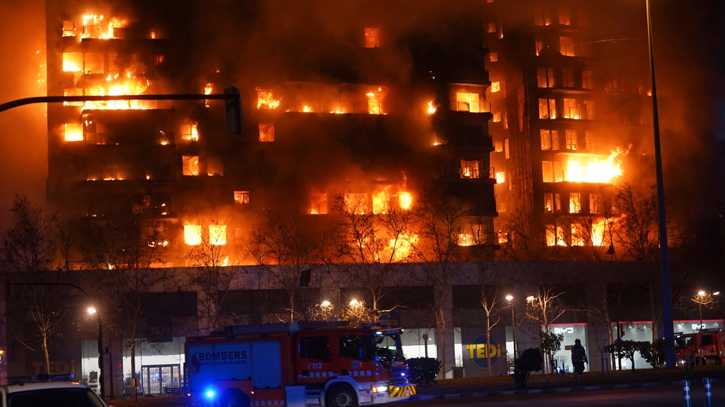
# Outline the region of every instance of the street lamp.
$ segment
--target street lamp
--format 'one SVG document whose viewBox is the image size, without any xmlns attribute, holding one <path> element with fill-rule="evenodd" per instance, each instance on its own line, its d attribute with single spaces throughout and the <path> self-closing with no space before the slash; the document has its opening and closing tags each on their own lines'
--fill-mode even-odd
<svg viewBox="0 0 725 407">
<path fill-rule="evenodd" d="M 320 305 L 320 306 L 322 309 L 323 313 L 323 317 L 324 321 L 327 321 L 329 317 L 329 313 L 331 305 L 331 302 L 327 300 L 324 300 Z"/>
<path fill-rule="evenodd" d="M 653 46 L 650 0 L 646 0 L 646 9 L 648 40 L 649 60 L 652 91 L 653 126 L 657 189 L 658 207 L 658 220 L 661 272 L 662 308 L 662 316 L 664 327 L 665 351 L 665 358 L 666 368 L 670 370 L 675 368 L 675 347 L 672 304 L 667 234 L 664 189 L 658 113 Z"/>
<path fill-rule="evenodd" d="M 719 291 L 712 293 L 708 293 L 704 290 L 700 290 L 697 294 L 692 300 L 698 304 L 699 312 L 699 316 L 700 320 L 699 329 L 703 329 L 705 327 L 703 326 L 702 307 L 703 305 L 710 306 L 714 301 L 713 296 L 719 295 Z"/>
<path fill-rule="evenodd" d="M 517 342 L 516 335 L 515 312 L 515 308 L 513 302 L 514 297 L 510 294 L 505 297 L 511 308 L 512 327 L 513 339 L 513 350 L 514 358 L 516 358 L 517 354 Z"/>
</svg>

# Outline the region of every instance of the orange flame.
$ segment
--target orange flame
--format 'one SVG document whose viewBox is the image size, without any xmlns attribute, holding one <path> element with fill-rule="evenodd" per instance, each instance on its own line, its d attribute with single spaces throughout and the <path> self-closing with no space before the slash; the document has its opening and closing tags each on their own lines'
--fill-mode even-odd
<svg viewBox="0 0 725 407">
<path fill-rule="evenodd" d="M 211 245 L 226 245 L 227 241 L 227 225 L 209 225 L 209 241 Z"/>
<path fill-rule="evenodd" d="M 257 108 L 262 109 L 270 110 L 278 108 L 280 104 L 281 99 L 274 99 L 273 92 L 270 90 L 264 90 L 256 87 L 258 97 L 258 101 Z"/>
<path fill-rule="evenodd" d="M 429 114 L 433 114 L 436 112 L 437 108 L 434 106 L 433 105 L 434 102 L 433 101 L 429 101 L 428 104 L 427 113 Z"/>
<path fill-rule="evenodd" d="M 618 177 L 623 175 L 622 160 L 629 152 L 631 145 L 625 148 L 619 147 L 607 157 L 594 155 L 586 155 L 577 160 L 574 156 L 570 156 L 566 164 L 566 168 L 565 181 L 572 182 L 599 183 L 612 183 L 614 178 Z"/>
<path fill-rule="evenodd" d="M 114 33 L 114 29 L 128 26 L 128 19 L 111 18 L 107 25 L 103 21 L 105 16 L 101 15 L 90 14 L 83 16 L 83 33 L 80 38 L 90 38 L 105 39 L 116 38 L 116 33 Z"/>
<path fill-rule="evenodd" d="M 383 100 L 385 96 L 386 92 L 383 87 L 378 87 L 377 90 L 366 93 L 369 99 L 368 102 L 368 114 L 375 114 L 379 115 L 384 114 L 383 109 Z"/>
<path fill-rule="evenodd" d="M 412 207 L 413 202 L 412 195 L 408 192 L 399 192 L 398 196 L 401 209 L 406 210 L 410 210 Z"/>
<path fill-rule="evenodd" d="M 185 224 L 184 227 L 184 240 L 186 245 L 193 246 L 200 245 L 202 241 L 201 232 L 201 225 Z"/>
<path fill-rule="evenodd" d="M 65 141 L 71 142 L 74 141 L 83 141 L 83 128 L 81 124 L 77 123 L 65 123 L 64 125 L 65 137 Z"/>
<path fill-rule="evenodd" d="M 394 255 L 395 260 L 400 261 L 406 258 L 411 254 L 413 247 L 418 241 L 418 235 L 414 234 L 410 235 L 406 234 L 402 234 L 396 239 L 390 239 L 389 244 L 389 248 L 395 252 Z"/>
</svg>

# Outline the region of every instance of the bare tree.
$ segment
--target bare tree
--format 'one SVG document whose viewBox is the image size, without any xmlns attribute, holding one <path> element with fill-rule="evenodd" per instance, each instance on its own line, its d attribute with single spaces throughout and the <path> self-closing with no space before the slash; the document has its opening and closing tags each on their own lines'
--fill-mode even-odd
<svg viewBox="0 0 725 407">
<path fill-rule="evenodd" d="M 481 287 L 481 304 L 485 314 L 486 322 L 487 347 L 488 369 L 488 375 L 492 377 L 491 354 L 488 350 L 491 346 L 490 339 L 492 329 L 501 321 L 501 316 L 497 314 L 500 310 L 498 304 L 498 285 L 492 287 L 488 286 L 482 282 Z"/>
<path fill-rule="evenodd" d="M 295 307 L 297 296 L 302 288 L 309 285 L 312 271 L 312 265 L 318 261 L 322 244 L 322 237 L 312 229 L 303 216 L 296 211 L 288 211 L 286 214 L 268 211 L 263 214 L 261 224 L 255 226 L 247 243 L 247 249 L 249 253 L 264 269 L 268 274 L 273 286 L 280 288 L 285 291 L 289 299 L 289 322 L 295 321 L 300 313 Z"/>
<path fill-rule="evenodd" d="M 496 254 L 501 260 L 514 261 L 532 261 L 545 259 L 547 256 L 546 251 L 547 247 L 543 244 L 544 240 L 543 232 L 544 228 L 531 212 L 520 209 L 515 209 L 507 218 L 502 228 L 501 232 L 508 236 L 508 242 L 502 245 L 500 251 Z"/>
<path fill-rule="evenodd" d="M 539 285 L 535 293 L 527 298 L 527 304 L 524 317 L 536 323 L 535 327 L 536 331 L 535 336 L 542 339 L 542 342 L 550 336 L 550 326 L 558 320 L 568 310 L 561 298 L 566 292 L 554 286 L 546 284 Z M 551 349 L 544 349 L 548 360 L 550 364 L 549 369 L 553 366 L 553 355 Z"/>
</svg>

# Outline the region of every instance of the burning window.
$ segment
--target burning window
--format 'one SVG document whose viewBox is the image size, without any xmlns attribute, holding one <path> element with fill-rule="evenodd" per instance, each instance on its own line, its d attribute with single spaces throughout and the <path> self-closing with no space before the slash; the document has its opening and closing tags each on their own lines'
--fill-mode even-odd
<svg viewBox="0 0 725 407">
<path fill-rule="evenodd" d="M 576 99 L 570 98 L 563 98 L 563 117 L 569 119 L 580 119 L 580 115 L 579 106 L 577 103 Z"/>
<path fill-rule="evenodd" d="M 83 68 L 83 53 L 68 52 L 63 54 L 63 72 L 81 72 Z"/>
<path fill-rule="evenodd" d="M 234 191 L 234 203 L 237 205 L 245 205 L 249 204 L 250 200 L 250 192 L 248 191 Z"/>
<path fill-rule="evenodd" d="M 83 72 L 87 74 L 100 73 L 104 73 L 104 55 L 101 53 L 87 53 L 89 52 L 83 54 Z"/>
<path fill-rule="evenodd" d="M 398 192 L 398 203 L 401 209 L 405 210 L 409 210 L 412 208 L 413 200 L 412 194 L 408 192 Z"/>
<path fill-rule="evenodd" d="M 501 86 L 499 81 L 497 81 L 491 83 L 491 92 L 494 93 L 498 92 L 501 90 Z"/>
<path fill-rule="evenodd" d="M 571 234 L 572 246 L 582 246 L 584 245 L 585 237 L 583 232 L 580 227 L 577 224 L 573 223 L 571 225 Z"/>
<path fill-rule="evenodd" d="M 496 52 L 491 52 L 489 55 L 489 61 L 492 62 L 498 62 L 498 53 Z"/>
<path fill-rule="evenodd" d="M 542 98 L 538 99 L 539 109 L 539 119 L 556 119 L 557 117 L 556 107 L 556 103 L 555 99 L 549 99 Z"/>
<path fill-rule="evenodd" d="M 83 15 L 83 33 L 82 38 L 94 38 L 99 39 L 118 38 L 122 37 L 123 30 L 120 30 L 128 25 L 128 20 L 115 18 L 106 19 L 103 15 Z"/>
<path fill-rule="evenodd" d="M 534 7 L 534 25 L 541 26 L 547 26 L 551 24 L 551 16 L 550 9 L 547 7 L 536 6 L 538 7 Z"/>
<path fill-rule="evenodd" d="M 78 141 L 83 141 L 83 126 L 79 123 L 65 123 L 64 125 L 65 137 L 65 141 L 69 142 Z"/>
<path fill-rule="evenodd" d="M 259 142 L 274 142 L 275 138 L 275 128 L 273 123 L 259 123 Z"/>
<path fill-rule="evenodd" d="M 570 15 L 570 11 L 568 8 L 562 7 L 559 10 L 558 21 L 560 25 L 570 25 L 571 23 Z"/>
<path fill-rule="evenodd" d="M 76 36 L 76 33 L 75 22 L 71 20 L 64 20 L 63 23 L 62 33 L 62 37 L 72 37 Z"/>
<path fill-rule="evenodd" d="M 488 24 L 487 28 L 487 32 L 490 33 L 496 33 L 497 31 L 496 27 L 496 23 L 494 22 L 492 22 Z"/>
<path fill-rule="evenodd" d="M 585 131 L 585 150 L 588 151 L 592 151 L 592 143 L 594 139 L 594 131 Z"/>
<path fill-rule="evenodd" d="M 192 141 L 198 141 L 199 138 L 198 133 L 198 124 L 195 122 L 191 123 L 182 125 L 182 129 L 181 133 L 182 135 L 182 139 Z"/>
<path fill-rule="evenodd" d="M 555 130 L 541 129 L 540 131 L 541 145 L 541 149 L 546 151 L 547 150 L 559 150 L 559 131 Z"/>
<path fill-rule="evenodd" d="M 310 208 L 310 214 L 315 215 L 322 215 L 328 213 L 328 197 L 327 193 L 315 193 L 310 194 L 311 207 Z"/>
<path fill-rule="evenodd" d="M 590 214 L 599 214 L 603 213 L 602 196 L 598 193 L 589 193 L 589 210 Z"/>
<path fill-rule="evenodd" d="M 493 114 L 492 121 L 496 123 L 501 122 L 502 120 L 502 116 L 501 112 L 494 112 Z"/>
<path fill-rule="evenodd" d="M 537 39 L 536 41 L 535 39 L 535 52 L 536 56 L 538 56 L 540 55 L 542 50 L 543 50 L 543 41 Z"/>
<path fill-rule="evenodd" d="M 480 178 L 481 164 L 479 160 L 465 160 L 461 159 L 461 166 L 459 172 L 461 178 Z"/>
<path fill-rule="evenodd" d="M 570 68 L 562 68 L 562 85 L 563 87 L 572 88 L 574 87 L 574 77 L 573 70 Z"/>
<path fill-rule="evenodd" d="M 546 226 L 546 242 L 547 246 L 565 246 L 566 244 L 564 236 L 564 228 L 560 225 L 554 225 L 550 224 Z"/>
<path fill-rule="evenodd" d="M 537 67 L 537 84 L 539 88 L 550 88 L 555 86 L 554 72 L 554 68 Z"/>
<path fill-rule="evenodd" d="M 363 215 L 363 214 L 370 213 L 370 206 L 368 194 L 362 193 L 349 193 L 344 195 L 344 199 L 345 211 L 348 213 Z"/>
<path fill-rule="evenodd" d="M 561 162 L 557 161 L 542 161 L 542 174 L 543 182 L 547 183 L 560 182 L 564 181 L 564 176 L 562 167 Z"/>
<path fill-rule="evenodd" d="M 226 245 L 227 241 L 227 225 L 209 225 L 209 243 L 212 245 Z"/>
<path fill-rule="evenodd" d="M 509 242 L 509 234 L 501 231 L 497 232 L 497 238 L 498 244 L 504 244 Z"/>
<path fill-rule="evenodd" d="M 224 167 L 222 161 L 217 157 L 211 157 L 206 160 L 207 174 L 209 176 L 224 176 Z"/>
<path fill-rule="evenodd" d="M 503 152 L 503 142 L 494 142 L 494 148 L 495 152 Z"/>
<path fill-rule="evenodd" d="M 570 193 L 569 200 L 569 213 L 581 213 L 581 194 L 579 193 Z"/>
<path fill-rule="evenodd" d="M 567 129 L 566 131 L 565 129 L 566 145 L 566 149 L 569 150 L 577 150 L 577 135 L 575 131 L 573 130 Z"/>
<path fill-rule="evenodd" d="M 199 176 L 199 156 L 182 156 L 182 168 L 184 176 Z"/>
<path fill-rule="evenodd" d="M 278 108 L 280 103 L 280 99 L 275 99 L 274 95 L 272 90 L 256 88 L 257 94 L 257 108 L 261 110 L 270 110 Z"/>
<path fill-rule="evenodd" d="M 450 107 L 452 111 L 457 111 L 477 113 L 482 113 L 491 109 L 485 110 L 483 104 L 485 88 L 476 86 L 468 86 L 451 86 L 450 91 L 454 99 L 450 100 Z"/>
<path fill-rule="evenodd" d="M 365 44 L 365 48 L 376 48 L 380 47 L 380 28 L 364 28 Z"/>
<path fill-rule="evenodd" d="M 385 97 L 387 93 L 387 88 L 377 87 L 378 88 L 365 94 L 368 98 L 368 114 L 385 114 L 384 109 L 383 102 Z"/>
<path fill-rule="evenodd" d="M 501 172 L 496 172 L 495 174 L 496 178 L 496 182 L 500 184 L 505 182 L 505 172 L 503 171 Z"/>
<path fill-rule="evenodd" d="M 560 42 L 560 53 L 565 56 L 575 56 L 573 39 L 571 37 L 567 37 L 561 36 L 560 38 L 559 36 Z"/>
<path fill-rule="evenodd" d="M 593 89 L 593 85 L 592 70 L 588 69 L 586 69 L 582 71 L 582 88 L 587 89 Z"/>
<path fill-rule="evenodd" d="M 585 100 L 583 102 L 585 113 L 586 114 L 585 119 L 590 120 L 594 120 L 595 118 L 594 107 L 594 103 L 593 101 Z"/>
<path fill-rule="evenodd" d="M 372 194 L 372 208 L 374 214 L 384 214 L 388 212 L 390 207 L 391 200 L 390 193 L 390 186 L 387 186 Z"/>
<path fill-rule="evenodd" d="M 506 159 L 510 159 L 510 158 L 509 139 L 505 139 L 504 143 L 504 147 L 505 157 Z"/>
<path fill-rule="evenodd" d="M 561 211 L 561 197 L 559 193 L 545 193 L 544 196 L 545 213 L 553 213 Z"/>
<path fill-rule="evenodd" d="M 184 240 L 186 245 L 192 246 L 196 246 L 201 245 L 202 241 L 202 237 L 201 232 L 202 230 L 201 225 L 186 224 L 184 227 Z"/>
</svg>

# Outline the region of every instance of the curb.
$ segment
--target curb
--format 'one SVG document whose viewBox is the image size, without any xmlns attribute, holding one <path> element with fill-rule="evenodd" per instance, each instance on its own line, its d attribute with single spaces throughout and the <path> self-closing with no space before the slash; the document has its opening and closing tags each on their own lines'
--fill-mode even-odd
<svg viewBox="0 0 725 407">
<path fill-rule="evenodd" d="M 648 382 L 640 383 L 611 383 L 599 385 L 594 385 L 563 387 L 556 387 L 540 389 L 523 389 L 499 391 L 494 390 L 490 391 L 463 391 L 456 393 L 422 394 L 417 394 L 409 397 L 406 401 L 418 401 L 437 400 L 467 398 L 481 398 L 499 396 L 516 396 L 559 393 L 568 393 L 607 390 L 614 390 L 657 387 L 677 386 L 681 385 L 682 381 L 678 380 L 676 381 Z M 713 383 L 722 381 L 722 379 L 715 378 L 711 379 Z"/>
</svg>

